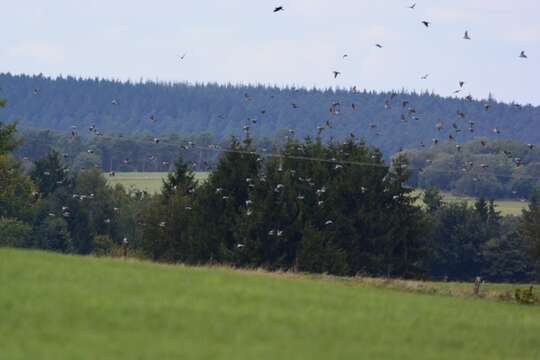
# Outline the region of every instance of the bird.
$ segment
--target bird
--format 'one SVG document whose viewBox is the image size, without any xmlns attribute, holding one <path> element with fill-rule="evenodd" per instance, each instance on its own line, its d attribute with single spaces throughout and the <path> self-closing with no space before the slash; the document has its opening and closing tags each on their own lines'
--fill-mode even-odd
<svg viewBox="0 0 540 360">
<path fill-rule="evenodd" d="M 413 9 L 414 10 L 417 4 L 415 3 L 408 7 L 409 9 Z"/>
<path fill-rule="evenodd" d="M 337 71 L 333 71 L 334 78 L 337 78 L 340 74 L 341 76 L 341 72 Z"/>
<path fill-rule="evenodd" d="M 345 54 L 341 57 L 344 59 L 350 56 L 347 54 Z"/>
<path fill-rule="evenodd" d="M 423 80 L 426 80 L 430 75 L 431 74 L 426 74 L 420 78 Z"/>
<path fill-rule="evenodd" d="M 519 57 L 521 58 L 525 58 L 524 59 L 528 58 L 527 55 L 526 55 L 524 50 L 522 51 L 521 52 Z"/>
<path fill-rule="evenodd" d="M 377 43 L 377 44 L 374 45 L 378 48 L 383 48 L 383 46 L 382 45 Z"/>
<path fill-rule="evenodd" d="M 39 95 L 40 91 L 36 88 L 33 89 L 33 93 L 35 96 Z"/>
<path fill-rule="evenodd" d="M 245 245 L 240 243 L 238 245 L 237 243 L 237 248 L 241 248 L 245 247 Z"/>
<path fill-rule="evenodd" d="M 471 38 L 468 32 L 469 31 L 465 31 L 463 39 L 466 40 L 471 40 Z"/>
<path fill-rule="evenodd" d="M 114 99 L 111 101 L 112 106 L 113 105 L 119 105 L 119 104 L 118 100 Z"/>
<path fill-rule="evenodd" d="M 188 53 L 184 53 L 179 57 L 180 59 L 180 61 L 185 59 L 185 58 L 187 54 Z"/>
<path fill-rule="evenodd" d="M 284 11 L 284 7 L 282 6 L 277 6 L 279 7 L 275 7 L 273 11 L 275 13 L 282 11 Z"/>
<path fill-rule="evenodd" d="M 422 21 L 421 23 L 427 28 L 431 25 L 431 22 L 427 21 Z"/>
<path fill-rule="evenodd" d="M 459 87 L 462 88 L 464 88 L 462 87 L 466 84 L 465 83 L 464 81 L 459 81 Z"/>
</svg>

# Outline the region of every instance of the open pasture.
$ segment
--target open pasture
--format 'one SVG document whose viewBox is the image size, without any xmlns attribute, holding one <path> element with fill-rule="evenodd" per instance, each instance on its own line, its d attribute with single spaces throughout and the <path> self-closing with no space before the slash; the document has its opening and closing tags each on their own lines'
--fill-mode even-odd
<svg viewBox="0 0 540 360">
<path fill-rule="evenodd" d="M 59 255 L 48 253 L 2 249 L 0 253 L 0 336 L 2 343 L 0 358 L 5 359 L 174 359 L 359 359 L 539 359 L 540 307 L 486 300 L 422 294 L 388 288 L 369 282 L 326 277 L 267 273 L 252 271 L 234 271 L 224 268 L 195 268 L 154 264 L 142 262 Z M 446 284 L 451 287 L 462 285 Z"/>
</svg>

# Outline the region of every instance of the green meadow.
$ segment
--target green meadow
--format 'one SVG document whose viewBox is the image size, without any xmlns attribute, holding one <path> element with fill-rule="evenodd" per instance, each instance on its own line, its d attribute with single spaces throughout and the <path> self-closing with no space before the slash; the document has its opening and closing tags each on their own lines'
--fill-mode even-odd
<svg viewBox="0 0 540 360">
<path fill-rule="evenodd" d="M 381 286 L 375 281 L 358 281 L 319 276 L 279 274 L 218 268 L 171 266 L 128 260 L 56 255 L 51 253 L 0 249 L 0 359 L 288 359 L 540 359 L 540 307 L 493 300 L 428 294 Z M 443 286 L 469 288 L 469 284 L 464 285 L 447 284 Z"/>
<path fill-rule="evenodd" d="M 111 186 L 118 184 L 122 184 L 127 189 L 131 189 L 143 191 L 154 194 L 161 191 L 163 180 L 167 177 L 167 172 L 122 172 L 118 173 L 115 173 L 115 176 L 106 175 L 108 182 Z M 208 172 L 196 172 L 195 177 L 199 182 L 204 181 L 208 178 Z"/>
</svg>

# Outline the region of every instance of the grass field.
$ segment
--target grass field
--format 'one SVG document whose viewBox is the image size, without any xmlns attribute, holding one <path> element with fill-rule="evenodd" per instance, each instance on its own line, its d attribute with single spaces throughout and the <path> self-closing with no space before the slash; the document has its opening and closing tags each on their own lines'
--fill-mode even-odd
<svg viewBox="0 0 540 360">
<path fill-rule="evenodd" d="M 125 172 L 123 173 L 116 173 L 114 177 L 106 175 L 109 184 L 113 186 L 117 184 L 121 184 L 128 189 L 134 189 L 144 191 L 151 193 L 157 193 L 161 191 L 162 181 L 167 176 L 167 172 Z M 205 181 L 208 177 L 208 173 L 204 172 L 199 172 L 194 174 L 197 181 Z"/>
<path fill-rule="evenodd" d="M 150 193 L 158 193 L 161 189 L 162 183 L 162 179 L 166 177 L 167 173 L 139 172 L 118 173 L 113 177 L 108 177 L 108 181 L 110 185 L 121 184 L 127 188 L 131 188 L 139 190 L 144 190 Z M 512 200 L 500 200 L 496 202 L 499 211 L 504 215 L 520 215 L 522 210 L 527 207 L 528 203 Z M 449 202 L 466 201 L 470 204 L 474 204 L 475 198 L 457 196 L 447 193 L 443 193 L 445 200 Z M 208 177 L 208 172 L 195 173 L 197 181 L 205 181 Z M 421 194 L 421 190 L 414 193 L 417 195 Z"/>
<path fill-rule="evenodd" d="M 142 262 L 78 257 L 0 249 L 0 359 L 318 359 L 540 359 L 540 308 L 493 301 L 418 294 L 382 288 L 369 283 L 314 277 L 231 271 L 227 269 L 156 265 Z"/>
<path fill-rule="evenodd" d="M 496 200 L 495 202 L 498 211 L 499 211 L 504 215 L 521 215 L 523 209 L 527 208 L 528 204 L 529 203 L 516 200 Z M 476 200 L 475 198 L 471 197 L 463 196 L 459 196 L 449 193 L 443 192 L 442 194 L 445 201 L 451 203 L 465 201 L 472 206 Z M 423 190 L 417 190 L 413 193 L 416 195 L 421 195 Z"/>
</svg>

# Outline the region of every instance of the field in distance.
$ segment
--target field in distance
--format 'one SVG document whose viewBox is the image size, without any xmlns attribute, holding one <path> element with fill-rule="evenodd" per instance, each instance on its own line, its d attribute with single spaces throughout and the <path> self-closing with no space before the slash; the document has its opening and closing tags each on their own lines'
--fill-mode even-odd
<svg viewBox="0 0 540 360">
<path fill-rule="evenodd" d="M 513 215 L 517 216 L 522 214 L 522 210 L 528 207 L 528 202 L 526 201 L 500 199 L 495 201 L 496 206 L 498 211 L 500 211 L 502 215 Z M 471 206 L 473 206 L 476 200 L 475 198 L 466 196 L 460 196 L 445 192 L 441 193 L 446 202 L 450 203 L 454 203 L 458 202 L 465 201 Z M 422 196 L 423 191 L 421 190 L 415 190 L 414 194 Z"/>
<path fill-rule="evenodd" d="M 110 185 L 120 184 L 124 185 L 127 189 L 132 189 L 143 190 L 152 193 L 157 193 L 161 191 L 162 181 L 168 174 L 164 172 L 121 172 L 112 177 L 106 175 Z M 524 202 L 516 200 L 497 200 L 496 203 L 498 210 L 504 215 L 520 215 L 522 210 L 528 206 L 527 202 Z M 458 196 L 448 193 L 443 193 L 444 199 L 449 202 L 467 201 L 470 205 L 474 204 L 475 199 L 470 197 Z M 194 174 L 198 181 L 204 181 L 208 178 L 209 172 L 198 172 Z M 421 190 L 415 191 L 415 195 L 421 195 Z"/>
<path fill-rule="evenodd" d="M 0 359 L 163 359 L 167 358 L 212 359 L 414 359 L 539 359 L 540 308 L 481 299 L 470 299 L 413 293 L 382 288 L 366 283 L 316 276 L 273 274 L 216 268 L 171 266 L 143 262 L 60 255 L 41 252 L 0 249 L 0 316 L 0 334 L 3 343 Z"/>
<path fill-rule="evenodd" d="M 160 192 L 162 187 L 163 179 L 165 179 L 168 173 L 164 172 L 118 172 L 113 176 L 105 175 L 110 185 L 113 186 L 117 184 L 122 184 L 127 189 L 134 189 L 154 194 Z M 195 172 L 195 177 L 199 182 L 204 181 L 208 178 L 209 172 Z"/>
</svg>

